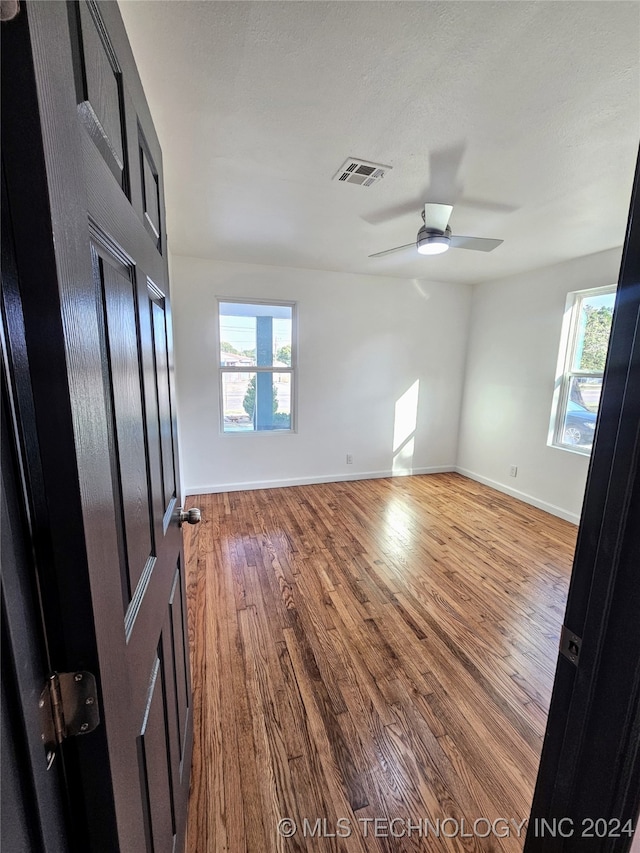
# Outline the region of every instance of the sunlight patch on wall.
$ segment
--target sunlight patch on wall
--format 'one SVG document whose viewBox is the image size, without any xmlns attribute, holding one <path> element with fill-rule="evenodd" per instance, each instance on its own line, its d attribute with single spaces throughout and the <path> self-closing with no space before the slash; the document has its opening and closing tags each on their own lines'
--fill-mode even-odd
<svg viewBox="0 0 640 853">
<path fill-rule="evenodd" d="M 419 396 L 419 380 L 416 380 L 400 398 L 396 401 L 395 410 L 393 444 L 393 459 L 392 468 L 393 474 L 408 474 L 412 472 Z"/>
<path fill-rule="evenodd" d="M 392 470 L 393 475 L 404 474 L 411 474 L 413 470 L 414 444 L 414 438 L 412 437 L 393 455 Z"/>
</svg>

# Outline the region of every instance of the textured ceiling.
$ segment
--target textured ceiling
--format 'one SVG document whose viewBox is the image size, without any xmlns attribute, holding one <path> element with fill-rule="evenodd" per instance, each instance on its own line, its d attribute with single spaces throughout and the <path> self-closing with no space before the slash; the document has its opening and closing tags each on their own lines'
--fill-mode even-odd
<svg viewBox="0 0 640 853">
<path fill-rule="evenodd" d="M 561 0 L 554 2 L 315 2 L 121 0 L 120 6 L 163 148 L 169 242 L 174 253 L 236 261 L 464 282 L 483 281 L 622 245 L 640 133 L 640 3 Z M 505 239 L 492 254 L 453 249 L 438 257 L 421 257 L 411 249 L 380 259 L 367 259 L 369 254 L 412 241 L 420 224 L 420 205 L 426 201 L 455 202 L 451 223 L 454 233 Z M 380 183 L 368 188 L 331 181 L 349 155 L 392 166 Z"/>
</svg>

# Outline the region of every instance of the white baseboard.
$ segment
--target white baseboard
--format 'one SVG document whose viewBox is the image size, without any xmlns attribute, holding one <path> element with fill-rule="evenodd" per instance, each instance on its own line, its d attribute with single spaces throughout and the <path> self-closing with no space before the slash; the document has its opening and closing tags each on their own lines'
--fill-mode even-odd
<svg viewBox="0 0 640 853">
<path fill-rule="evenodd" d="M 539 499 L 533 496 L 471 471 L 460 467 L 455 467 L 453 470 L 460 474 L 513 497 L 572 523 L 578 525 L 580 521 L 580 516 L 548 502 Z"/>
<path fill-rule="evenodd" d="M 185 487 L 183 494 L 187 496 L 250 490 L 280 488 L 303 485 L 405 476 L 427 474 L 455 472 L 488 486 L 572 523 L 578 525 L 581 517 L 553 504 L 466 469 L 453 465 L 418 468 L 402 472 L 387 470 L 342 474 L 322 475 L 274 480 L 266 480 L 237 483 L 207 484 Z"/>
<path fill-rule="evenodd" d="M 186 487 L 184 491 L 185 496 L 249 490 L 279 488 L 300 485 L 309 485 L 323 483 L 385 478 L 390 477 L 451 472 L 456 470 L 454 465 L 415 468 L 409 471 L 396 472 L 389 470 L 315 476 L 237 483 L 215 484 L 206 484 Z"/>
</svg>

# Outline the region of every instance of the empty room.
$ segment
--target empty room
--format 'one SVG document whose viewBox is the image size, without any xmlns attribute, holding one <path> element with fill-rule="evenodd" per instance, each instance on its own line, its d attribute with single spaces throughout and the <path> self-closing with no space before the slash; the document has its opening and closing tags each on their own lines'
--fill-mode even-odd
<svg viewBox="0 0 640 853">
<path fill-rule="evenodd" d="M 640 5 L 635 2 L 430 2 L 353 2 L 310 0 L 3 0 L 2 532 L 2 849 L 10 853 L 270 853 L 274 851 L 460 851 L 541 853 L 640 850 L 633 833 L 640 808 L 640 625 L 638 492 L 640 223 L 637 167 L 640 108 Z"/>
</svg>

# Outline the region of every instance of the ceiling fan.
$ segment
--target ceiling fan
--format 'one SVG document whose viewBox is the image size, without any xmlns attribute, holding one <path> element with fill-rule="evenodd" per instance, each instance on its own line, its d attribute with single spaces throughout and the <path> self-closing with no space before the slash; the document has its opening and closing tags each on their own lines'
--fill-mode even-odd
<svg viewBox="0 0 640 853">
<path fill-rule="evenodd" d="M 419 230 L 415 242 L 369 255 L 372 258 L 380 257 L 415 245 L 418 252 L 425 255 L 431 255 L 443 253 L 451 247 L 482 251 L 486 252 L 491 251 L 501 244 L 504 240 L 475 237 L 453 235 L 448 223 L 453 209 L 453 205 L 434 203 L 426 203 L 422 212 L 423 225 Z"/>
</svg>

